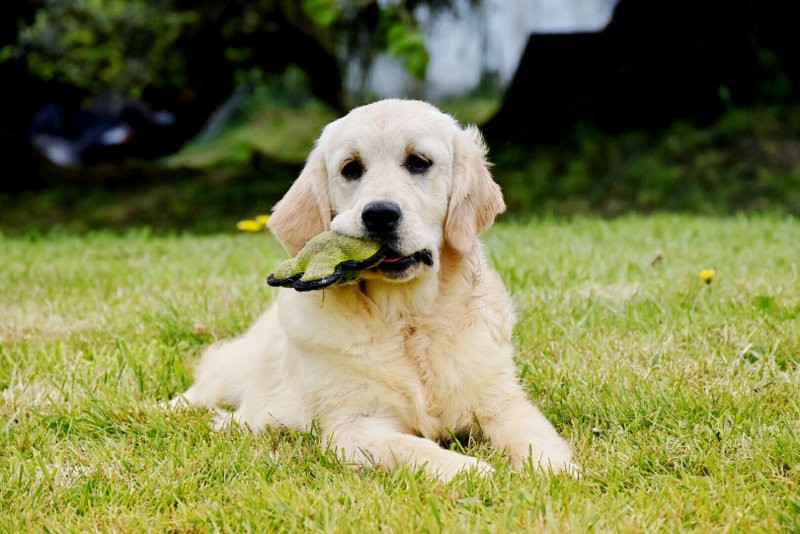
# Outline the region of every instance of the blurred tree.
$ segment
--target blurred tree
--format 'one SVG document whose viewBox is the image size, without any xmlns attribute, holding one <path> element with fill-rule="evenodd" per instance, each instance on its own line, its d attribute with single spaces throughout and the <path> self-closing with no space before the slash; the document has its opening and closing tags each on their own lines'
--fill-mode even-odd
<svg viewBox="0 0 800 534">
<path fill-rule="evenodd" d="M 377 51 L 388 51 L 418 77 L 424 77 L 429 56 L 412 14 L 418 5 L 443 8 L 454 2 L 445 0 L 87 0 L 13 0 L 5 8 L 0 27 L 0 158 L 20 153 L 17 142 L 32 111 L 50 97 L 73 102 L 108 91 L 144 99 L 175 111 L 186 137 L 197 130 L 243 79 L 284 72 L 293 64 L 306 74 L 310 91 L 340 112 L 349 107 L 343 92 L 342 62 L 356 56 L 366 60 Z M 793 23 L 782 0 L 620 1 L 610 26 L 599 34 L 532 35 L 499 113 L 485 127 L 488 140 L 494 144 L 514 139 L 525 142 L 557 139 L 579 119 L 589 118 L 608 130 L 659 126 L 679 116 L 707 123 L 729 106 L 797 98 L 800 74 Z"/>
<path fill-rule="evenodd" d="M 205 0 L 67 0 L 48 2 L 40 1 L 23 16 L 17 13 L 18 37 L 15 44 L 4 47 L 0 59 L 25 56 L 28 72 L 46 82 L 55 82 L 80 88 L 91 94 L 112 92 L 138 98 L 167 91 L 190 90 L 203 101 L 203 110 L 222 101 L 242 77 L 257 73 L 281 73 L 292 63 L 307 73 L 312 93 L 341 111 L 346 107 L 342 90 L 342 72 L 337 54 L 342 45 L 353 44 L 351 37 L 364 28 L 374 28 L 368 45 L 349 46 L 352 52 L 366 53 L 372 49 L 386 50 L 402 61 L 415 76 L 424 77 L 427 61 L 426 47 L 410 12 L 417 1 L 387 3 L 369 0 L 342 2 L 334 0 L 235 0 L 228 2 Z"/>
<path fill-rule="evenodd" d="M 186 72 L 180 51 L 175 45 L 186 28 L 198 20 L 198 13 L 188 10 L 165 10 L 161 5 L 143 0 L 66 0 L 49 3 L 38 10 L 32 23 L 24 27 L 19 34 L 19 47 L 25 51 L 30 72 L 46 81 L 52 80 L 86 89 L 92 93 L 111 91 L 140 97 L 146 87 L 168 85 L 181 86 L 186 84 Z"/>
<path fill-rule="evenodd" d="M 222 104 L 242 81 L 282 73 L 294 65 L 305 73 L 311 93 L 340 112 L 349 107 L 343 95 L 342 50 L 366 55 L 378 48 L 398 57 L 416 76 L 424 76 L 428 56 L 410 11 L 418 4 L 447 4 L 441 0 L 385 2 L 374 0 L 235 0 L 224 2 L 209 0 L 33 0 L 26 2 L 13 1 L 0 22 L 0 78 L 15 82 L 0 84 L 0 157 L 19 152 L 19 141 L 34 110 L 50 100 L 74 106 L 90 97 L 110 93 L 146 101 L 174 112 L 182 129 L 174 134 L 186 138 L 197 132 L 214 110 Z M 363 34 L 369 28 L 367 41 L 353 36 Z M 9 179 L 27 180 L 23 174 Z"/>
<path fill-rule="evenodd" d="M 62 85 L 77 88 L 85 97 L 110 92 L 138 99 L 155 100 L 177 111 L 188 130 L 195 130 L 217 106 L 229 96 L 242 77 L 254 72 L 281 72 L 292 62 L 308 73 L 312 88 L 323 100 L 336 107 L 341 107 L 341 80 L 332 45 L 324 28 L 316 26 L 299 4 L 286 0 L 236 1 L 226 2 L 175 0 L 62 0 L 40 4 L 33 18 L 20 19 L 17 43 L 5 47 L 4 57 L 24 58 L 28 72 L 36 79 L 52 86 Z"/>
</svg>

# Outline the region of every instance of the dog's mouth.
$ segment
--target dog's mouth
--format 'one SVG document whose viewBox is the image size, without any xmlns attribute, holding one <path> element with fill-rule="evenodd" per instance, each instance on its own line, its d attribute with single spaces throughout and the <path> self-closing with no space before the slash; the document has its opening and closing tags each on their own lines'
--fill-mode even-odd
<svg viewBox="0 0 800 534">
<path fill-rule="evenodd" d="M 419 250 L 410 255 L 403 256 L 388 248 L 384 250 L 384 256 L 380 263 L 374 268 L 382 272 L 390 274 L 397 274 L 402 273 L 413 267 L 417 266 L 421 263 L 429 266 L 433 266 L 433 257 L 431 251 L 427 249 Z"/>
</svg>

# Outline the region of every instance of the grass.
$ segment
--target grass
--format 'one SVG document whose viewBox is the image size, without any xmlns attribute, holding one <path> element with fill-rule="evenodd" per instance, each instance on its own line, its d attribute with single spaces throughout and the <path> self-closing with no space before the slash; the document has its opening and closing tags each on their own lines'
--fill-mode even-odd
<svg viewBox="0 0 800 534">
<path fill-rule="evenodd" d="M 130 231 L 0 237 L 0 293 L 0 531 L 466 531 L 711 531 L 768 532 L 800 530 L 800 400 L 800 221 L 780 216 L 712 218 L 655 214 L 617 219 L 511 220 L 497 225 L 484 236 L 493 259 L 513 293 L 520 316 L 515 339 L 523 384 L 574 447 L 585 476 L 580 481 L 510 472 L 502 458 L 482 443 L 466 444 L 467 452 L 487 459 L 497 470 L 485 481 L 466 476 L 444 486 L 415 473 L 350 468 L 318 448 L 313 434 L 290 432 L 255 437 L 235 427 L 216 433 L 209 429 L 210 415 L 200 410 L 172 415 L 156 406 L 191 383 L 191 364 L 203 347 L 214 340 L 241 332 L 277 292 L 264 284 L 265 275 L 284 255 L 271 237 L 227 233 L 199 236 Z M 697 276 L 704 267 L 718 271 L 709 285 Z"/>
<path fill-rule="evenodd" d="M 300 162 L 304 161 L 313 142 L 327 123 L 337 118 L 333 111 L 316 101 L 309 101 L 302 105 L 289 107 L 283 104 L 261 105 L 245 119 L 236 120 L 214 135 L 191 142 L 176 154 L 167 158 L 165 162 L 171 166 L 179 167 L 202 168 L 215 165 L 248 164 L 253 158 L 265 157 L 284 162 Z"/>
</svg>

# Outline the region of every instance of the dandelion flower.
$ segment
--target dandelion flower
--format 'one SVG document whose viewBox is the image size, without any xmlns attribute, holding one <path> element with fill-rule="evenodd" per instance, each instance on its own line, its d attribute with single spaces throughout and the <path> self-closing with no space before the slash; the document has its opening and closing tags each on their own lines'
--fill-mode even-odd
<svg viewBox="0 0 800 534">
<path fill-rule="evenodd" d="M 259 221 L 250 219 L 245 219 L 247 220 L 242 220 L 237 223 L 237 229 L 242 231 L 253 232 L 258 232 L 263 230 L 264 224 L 260 223 Z"/>
<path fill-rule="evenodd" d="M 717 272 L 713 269 L 704 269 L 699 272 L 699 278 L 705 282 L 706 284 L 710 284 Z"/>
<path fill-rule="evenodd" d="M 262 225 L 262 227 L 266 226 L 267 223 L 271 215 L 267 214 L 263 214 L 255 217 L 255 221 Z"/>
</svg>

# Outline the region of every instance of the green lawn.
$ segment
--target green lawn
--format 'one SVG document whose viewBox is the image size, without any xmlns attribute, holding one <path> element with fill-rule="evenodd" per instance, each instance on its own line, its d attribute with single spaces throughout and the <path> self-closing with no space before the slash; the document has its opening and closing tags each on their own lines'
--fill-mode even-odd
<svg viewBox="0 0 800 534">
<path fill-rule="evenodd" d="M 480 443 L 465 444 L 467 452 L 487 459 L 497 470 L 484 481 L 466 476 L 444 486 L 415 473 L 349 468 L 318 449 L 313 435 L 298 433 L 254 436 L 234 427 L 218 433 L 209 429 L 210 415 L 200 410 L 173 414 L 156 406 L 191 383 L 191 365 L 206 343 L 242 331 L 277 293 L 264 280 L 283 255 L 273 238 L 251 234 L 155 235 L 147 231 L 0 238 L 0 532 L 51 531 L 207 532 L 212 531 L 449 531 L 600 531 L 799 531 L 800 522 L 800 220 L 784 217 L 714 218 L 658 215 L 605 219 L 509 221 L 498 224 L 484 236 L 493 259 L 515 296 L 519 318 L 516 336 L 522 380 L 534 399 L 573 445 L 585 476 L 579 480 L 510 472 L 502 458 Z M 708 285 L 697 276 L 706 267 L 717 271 Z"/>
</svg>

